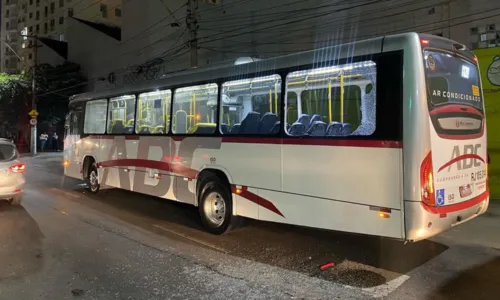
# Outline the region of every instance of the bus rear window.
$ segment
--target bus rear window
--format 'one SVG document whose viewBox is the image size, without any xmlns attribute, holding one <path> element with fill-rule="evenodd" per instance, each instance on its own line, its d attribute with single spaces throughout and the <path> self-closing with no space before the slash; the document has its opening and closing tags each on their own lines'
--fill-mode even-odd
<svg viewBox="0 0 500 300">
<path fill-rule="evenodd" d="M 451 103 L 468 105 L 473 106 L 480 110 L 483 110 L 482 92 L 481 94 L 479 72 L 477 66 L 473 63 L 459 57 L 447 53 L 436 51 L 430 51 L 426 50 L 424 53 L 424 59 L 427 90 L 429 101 L 432 106 L 437 106 Z"/>
</svg>

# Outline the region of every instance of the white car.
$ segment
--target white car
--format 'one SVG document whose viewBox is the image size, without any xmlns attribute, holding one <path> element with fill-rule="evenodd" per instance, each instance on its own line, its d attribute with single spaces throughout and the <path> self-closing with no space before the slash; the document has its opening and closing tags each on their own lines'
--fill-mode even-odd
<svg viewBox="0 0 500 300">
<path fill-rule="evenodd" d="M 4 139 L 0 139 L 0 199 L 6 200 L 13 205 L 20 205 L 23 192 L 23 188 L 25 183 L 25 179 L 24 174 L 26 170 L 26 165 L 19 160 L 20 156 L 18 152 L 15 144 L 8 140 Z"/>
</svg>

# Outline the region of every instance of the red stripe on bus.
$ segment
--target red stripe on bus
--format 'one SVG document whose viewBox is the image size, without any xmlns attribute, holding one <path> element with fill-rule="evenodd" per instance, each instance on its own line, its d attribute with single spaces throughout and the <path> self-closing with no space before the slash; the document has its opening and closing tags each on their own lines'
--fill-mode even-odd
<svg viewBox="0 0 500 300">
<path fill-rule="evenodd" d="M 255 137 L 222 137 L 222 143 L 242 143 L 265 144 L 274 144 L 297 145 L 326 146 L 334 146 L 357 147 L 387 148 L 402 148 L 402 141 L 373 140 L 361 140 L 339 139 L 330 139 L 326 138 L 322 139 L 306 138 L 283 138 L 285 139 L 277 138 Z"/>
<path fill-rule="evenodd" d="M 199 172 L 193 169 L 182 166 L 177 164 L 160 161 L 137 159 L 120 159 L 116 160 L 112 160 L 100 162 L 98 166 L 107 168 L 112 167 L 134 167 L 155 169 L 173 173 L 188 177 L 189 179 L 197 178 Z M 285 216 L 276 207 L 273 203 L 251 192 L 245 187 L 237 194 L 283 217 Z M 236 194 L 236 189 L 235 185 L 231 185 L 232 192 Z"/>
<path fill-rule="evenodd" d="M 449 161 L 439 168 L 438 172 L 442 171 L 444 169 L 459 161 L 467 159 L 477 159 L 484 163 L 485 163 L 484 159 L 478 155 L 476 154 L 463 154 L 465 155 L 458 156 Z"/>
<path fill-rule="evenodd" d="M 287 138 L 263 137 L 222 137 L 222 142 L 225 143 L 259 144 L 272 144 L 299 145 L 322 146 L 333 146 L 356 147 L 379 148 L 402 148 L 403 146 L 402 141 L 376 140 L 362 140 L 340 139 L 331 139 L 325 138 L 321 139 L 307 138 Z M 185 136 L 164 136 L 176 141 L 182 141 L 187 138 L 201 138 L 200 136 L 191 137 Z M 113 139 L 116 137 L 112 135 L 93 135 L 86 138 L 101 139 Z M 140 136 L 135 136 L 125 136 L 125 140 L 140 140 Z M 213 138 L 221 138 L 219 137 L 210 137 Z M 211 138 L 207 136 L 203 138 Z"/>
<path fill-rule="evenodd" d="M 178 164 L 162 161 L 139 159 L 120 159 L 116 160 L 112 160 L 100 162 L 98 165 L 101 167 L 134 167 L 154 169 L 161 170 L 167 172 L 171 172 L 181 176 L 192 178 L 197 178 L 199 172 L 195 170 Z"/>
<path fill-rule="evenodd" d="M 279 138 L 269 137 L 222 137 L 222 142 L 225 143 L 242 143 L 261 144 L 282 144 L 283 139 Z"/>
<path fill-rule="evenodd" d="M 267 209 L 272 212 L 277 214 L 284 218 L 286 218 L 285 217 L 275 205 L 271 202 L 270 201 L 263 198 L 254 193 L 250 192 L 247 187 L 242 187 L 239 192 L 238 194 L 237 190 L 236 185 L 231 185 L 231 187 L 232 193 L 236 194 L 254 203 Z"/>
<path fill-rule="evenodd" d="M 479 116 L 484 117 L 484 113 L 483 113 L 479 110 L 476 108 L 468 106 L 462 105 L 458 105 L 452 104 L 454 105 L 447 105 L 440 107 L 435 108 L 430 111 L 430 115 L 435 115 L 443 113 L 470 113 Z"/>
<path fill-rule="evenodd" d="M 438 207 L 426 205 L 426 204 L 422 202 L 422 205 L 425 210 L 431 213 L 436 214 L 443 214 L 450 213 L 463 210 L 471 207 L 478 204 L 483 201 L 486 200 L 489 195 L 489 190 L 486 190 L 485 192 L 478 196 L 469 200 L 459 203 Z"/>
</svg>

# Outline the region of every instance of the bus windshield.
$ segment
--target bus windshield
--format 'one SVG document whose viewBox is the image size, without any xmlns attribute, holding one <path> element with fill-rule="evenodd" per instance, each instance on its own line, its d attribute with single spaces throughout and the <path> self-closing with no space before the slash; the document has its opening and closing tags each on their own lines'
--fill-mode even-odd
<svg viewBox="0 0 500 300">
<path fill-rule="evenodd" d="M 424 55 L 425 73 L 426 77 L 428 98 L 431 105 L 436 106 L 452 103 L 472 106 L 482 111 L 483 107 L 482 93 L 480 87 L 480 83 L 479 72 L 477 66 L 471 62 L 448 53 L 431 50 L 425 50 Z"/>
</svg>

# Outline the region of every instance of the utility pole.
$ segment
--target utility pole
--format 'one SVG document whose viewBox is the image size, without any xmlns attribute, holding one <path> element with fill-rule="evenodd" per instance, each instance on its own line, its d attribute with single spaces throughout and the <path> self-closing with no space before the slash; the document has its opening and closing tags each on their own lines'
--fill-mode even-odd
<svg viewBox="0 0 500 300">
<path fill-rule="evenodd" d="M 198 28 L 196 11 L 198 7 L 198 0 L 188 0 L 187 5 L 187 14 L 186 18 L 187 26 L 190 32 L 190 38 L 191 60 L 191 67 L 198 67 L 198 53 L 197 49 L 198 47 L 197 32 Z"/>
<path fill-rule="evenodd" d="M 36 118 L 38 114 L 37 112 L 36 93 L 36 71 L 38 60 L 38 46 L 37 42 L 38 38 L 36 35 L 31 37 L 34 39 L 33 48 L 33 54 L 34 62 L 32 70 L 32 101 L 31 105 L 32 109 L 30 113 L 32 120 L 30 121 L 31 127 L 31 135 L 30 152 L 34 157 L 37 153 L 37 123 Z"/>
</svg>

